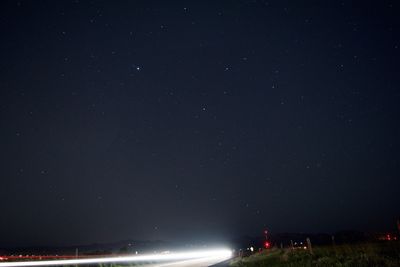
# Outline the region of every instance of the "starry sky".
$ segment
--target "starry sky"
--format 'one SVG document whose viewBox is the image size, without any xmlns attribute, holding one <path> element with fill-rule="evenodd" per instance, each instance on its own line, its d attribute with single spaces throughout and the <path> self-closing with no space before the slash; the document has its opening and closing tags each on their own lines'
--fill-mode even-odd
<svg viewBox="0 0 400 267">
<path fill-rule="evenodd" d="M 1 54 L 0 67 L 0 246 L 81 244 L 129 239 L 182 241 L 191 240 L 221 240 L 243 235 L 261 235 L 265 228 L 273 232 L 329 232 L 347 229 L 370 231 L 390 230 L 394 228 L 394 219 L 399 216 L 400 122 L 400 42 L 399 3 L 394 1 L 143 1 L 2 1 L 0 9 Z"/>
</svg>

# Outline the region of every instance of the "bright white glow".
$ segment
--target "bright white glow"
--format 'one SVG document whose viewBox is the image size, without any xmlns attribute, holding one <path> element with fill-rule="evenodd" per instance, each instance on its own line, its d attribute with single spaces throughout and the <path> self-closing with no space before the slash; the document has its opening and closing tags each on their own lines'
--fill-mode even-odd
<svg viewBox="0 0 400 267">
<path fill-rule="evenodd" d="M 154 254 L 142 255 L 128 256 L 114 257 L 92 258 L 78 259 L 58 260 L 36 261 L 28 261 L 10 262 L 6 262 L 0 263 L 0 267 L 28 266 L 38 266 L 61 265 L 72 265 L 83 264 L 106 263 L 127 262 L 150 261 L 167 261 L 182 260 L 195 259 L 216 258 L 220 258 L 222 261 L 228 259 L 232 256 L 232 252 L 227 249 L 218 249 L 220 250 L 197 251 L 163 254 Z"/>
</svg>

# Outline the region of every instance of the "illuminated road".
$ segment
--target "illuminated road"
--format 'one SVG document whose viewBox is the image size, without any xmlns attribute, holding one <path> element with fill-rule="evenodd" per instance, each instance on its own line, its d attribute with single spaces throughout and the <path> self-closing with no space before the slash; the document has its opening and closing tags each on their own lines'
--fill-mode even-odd
<svg viewBox="0 0 400 267">
<path fill-rule="evenodd" d="M 216 257 L 216 258 L 196 259 L 180 261 L 168 263 L 147 265 L 143 265 L 143 267 L 206 267 L 214 265 L 223 261 L 226 261 L 227 259 L 226 257 L 222 258 L 220 257 Z"/>
<path fill-rule="evenodd" d="M 232 255 L 231 251 L 227 249 L 221 249 L 217 250 L 197 251 L 191 251 L 162 254 L 154 254 L 116 257 L 103 257 L 95 258 L 73 259 L 51 260 L 45 260 L 4 262 L 0 262 L 0 267 L 37 266 L 52 266 L 61 265 L 65 266 L 72 265 L 86 265 L 114 263 L 140 263 L 144 267 L 182 267 L 186 266 L 191 267 L 203 267 L 210 266 L 229 259 Z M 154 262 L 151 264 L 144 264 L 147 262 Z"/>
</svg>

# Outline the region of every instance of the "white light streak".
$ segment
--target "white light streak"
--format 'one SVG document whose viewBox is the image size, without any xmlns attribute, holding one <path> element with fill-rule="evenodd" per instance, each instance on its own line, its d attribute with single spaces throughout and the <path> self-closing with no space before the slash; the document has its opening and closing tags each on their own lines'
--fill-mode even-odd
<svg viewBox="0 0 400 267">
<path fill-rule="evenodd" d="M 106 263 L 129 262 L 152 261 L 167 261 L 182 260 L 195 259 L 216 258 L 220 258 L 221 261 L 229 259 L 232 255 L 231 251 L 227 249 L 217 249 L 219 250 L 195 251 L 174 253 L 164 254 L 158 254 L 138 255 L 132 256 L 110 257 L 95 258 L 77 259 L 58 260 L 34 261 L 4 262 L 0 263 L 0 267 L 32 266 L 69 265 L 85 264 Z"/>
</svg>

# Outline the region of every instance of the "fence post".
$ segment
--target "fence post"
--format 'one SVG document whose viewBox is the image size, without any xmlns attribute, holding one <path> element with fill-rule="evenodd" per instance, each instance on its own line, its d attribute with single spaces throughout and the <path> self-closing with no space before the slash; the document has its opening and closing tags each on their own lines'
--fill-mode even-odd
<svg viewBox="0 0 400 267">
<path fill-rule="evenodd" d="M 313 254 L 312 246 L 310 238 L 307 237 L 306 242 L 307 240 L 307 245 L 309 249 L 310 254 Z"/>
</svg>

